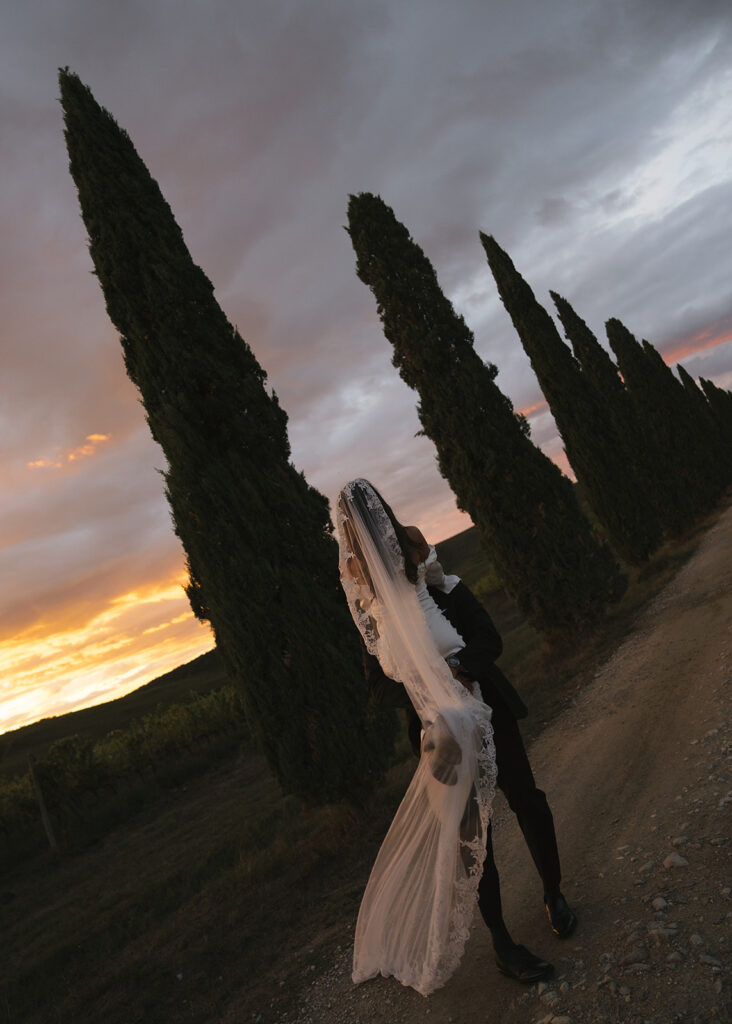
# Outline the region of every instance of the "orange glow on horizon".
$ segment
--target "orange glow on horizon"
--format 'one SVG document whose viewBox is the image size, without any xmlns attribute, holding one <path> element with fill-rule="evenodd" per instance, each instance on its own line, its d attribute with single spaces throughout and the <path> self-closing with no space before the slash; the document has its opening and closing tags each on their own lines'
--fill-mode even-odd
<svg viewBox="0 0 732 1024">
<path fill-rule="evenodd" d="M 664 360 L 667 364 L 674 363 L 688 356 L 693 355 L 706 349 L 713 348 L 732 341 L 732 333 L 725 333 L 715 336 L 710 334 L 710 330 L 705 329 L 677 344 L 671 351 L 663 355 Z"/>
<path fill-rule="evenodd" d="M 528 418 L 535 413 L 542 411 L 548 407 L 546 400 L 541 400 L 517 412 L 527 418 Z"/>
<path fill-rule="evenodd" d="M 430 519 L 419 520 L 416 524 L 430 544 L 438 544 L 473 526 L 473 523 L 469 515 L 456 508 L 446 514 Z"/>
<path fill-rule="evenodd" d="M 99 613 L 68 628 L 54 626 L 53 622 L 38 623 L 3 644 L 0 660 L 0 733 L 50 716 L 62 714 L 115 699 L 212 648 L 213 638 L 209 628 L 193 617 L 182 586 L 187 581 L 185 575 L 177 573 L 174 578 L 145 586 L 113 597 Z"/>
</svg>

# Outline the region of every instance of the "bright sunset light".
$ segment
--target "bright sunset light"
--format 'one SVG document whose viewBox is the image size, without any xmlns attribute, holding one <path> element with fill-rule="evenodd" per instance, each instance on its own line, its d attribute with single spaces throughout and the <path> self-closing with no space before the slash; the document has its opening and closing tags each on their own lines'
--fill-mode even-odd
<svg viewBox="0 0 732 1024">
<path fill-rule="evenodd" d="M 52 622 L 39 623 L 3 644 L 0 654 L 0 733 L 50 715 L 57 715 L 119 697 L 150 680 L 212 648 L 213 640 L 210 630 L 193 617 L 182 587 L 186 577 L 179 577 L 110 598 L 108 605 L 87 621 L 57 630 Z"/>
</svg>

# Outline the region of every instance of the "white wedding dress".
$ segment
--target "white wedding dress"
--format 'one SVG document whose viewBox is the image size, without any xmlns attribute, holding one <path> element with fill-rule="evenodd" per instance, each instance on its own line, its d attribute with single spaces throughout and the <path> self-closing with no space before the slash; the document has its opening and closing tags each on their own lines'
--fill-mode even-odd
<svg viewBox="0 0 732 1024">
<path fill-rule="evenodd" d="M 496 767 L 489 708 L 482 701 L 476 683 L 472 696 L 454 677 L 443 658 L 465 644 L 426 590 L 428 583 L 448 591 L 459 582 L 457 577 L 444 577 L 433 550 L 419 568 L 416 586 L 407 581 L 396 536 L 371 499 L 366 481 L 354 481 L 339 496 L 338 534 L 341 547 L 342 580 L 356 624 L 387 675 L 403 682 L 423 724 L 422 751 L 419 764 L 376 858 L 359 911 L 354 944 L 353 981 L 362 982 L 377 975 L 392 976 L 426 996 L 445 983 L 458 966 L 469 934 L 485 852 L 485 840 L 495 788 Z M 347 490 L 358 486 L 362 490 L 352 497 Z M 359 572 L 349 568 L 356 560 L 357 553 Z"/>
</svg>

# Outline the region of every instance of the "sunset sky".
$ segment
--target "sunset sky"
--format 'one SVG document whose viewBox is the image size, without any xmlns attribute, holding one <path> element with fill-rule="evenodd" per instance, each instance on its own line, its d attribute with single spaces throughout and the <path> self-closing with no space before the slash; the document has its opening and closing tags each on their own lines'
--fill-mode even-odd
<svg viewBox="0 0 732 1024">
<path fill-rule="evenodd" d="M 732 388 L 732 285 L 729 212 L 732 207 L 732 10 L 727 0 L 503 0 L 360 0 L 124 0 L 6 0 L 0 13 L 1 188 L 0 285 L 2 355 L 0 553 L 0 731 L 120 695 L 213 646 L 209 629 L 194 620 L 183 593 L 184 559 L 163 497 L 161 452 L 153 443 L 92 269 L 62 133 L 56 68 L 69 65 L 128 132 L 172 207 L 192 255 L 214 283 L 218 302 L 251 346 L 288 414 L 294 463 L 330 500 L 351 476 L 369 476 L 405 520 L 418 523 L 433 542 L 469 526 L 438 473 L 432 443 L 419 437 L 415 395 L 398 378 L 368 290 L 357 278 L 345 224 L 348 193 L 371 191 L 383 196 L 434 264 L 443 288 L 475 333 L 477 352 L 500 368 L 497 383 L 530 418 L 534 440 L 561 463 L 562 447 L 523 349 L 501 304 L 478 238 L 479 229 L 493 235 L 551 312 L 550 288 L 564 294 L 605 344 L 603 322 L 613 316 L 690 372 Z"/>
</svg>

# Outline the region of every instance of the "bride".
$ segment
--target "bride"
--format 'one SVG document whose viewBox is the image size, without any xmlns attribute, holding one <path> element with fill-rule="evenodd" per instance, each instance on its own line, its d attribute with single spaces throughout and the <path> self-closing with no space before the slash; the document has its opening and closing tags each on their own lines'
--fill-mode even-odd
<svg viewBox="0 0 732 1024">
<path fill-rule="evenodd" d="M 348 483 L 339 496 L 337 516 L 342 582 L 356 623 L 370 652 L 376 654 L 386 675 L 403 683 L 422 722 L 422 754 L 418 767 L 376 859 L 363 898 L 356 927 L 353 978 L 356 983 L 381 974 L 394 977 L 425 995 L 444 984 L 458 966 L 469 932 L 485 851 L 485 836 L 494 792 L 496 771 L 489 707 L 454 676 L 443 656 L 463 643 L 442 615 L 431 630 L 413 584 L 406 575 L 409 569 L 395 527 L 376 491 L 363 479 Z"/>
<path fill-rule="evenodd" d="M 447 593 L 461 582 L 457 577 L 444 577 L 434 552 L 416 527 L 403 527 L 370 482 L 358 478 L 345 486 L 338 497 L 336 516 L 342 582 L 352 615 L 370 655 L 376 656 L 383 676 L 402 684 L 421 724 L 420 762 L 377 856 L 361 904 L 355 933 L 353 979 L 357 983 L 379 975 L 392 976 L 426 996 L 445 983 L 458 967 L 468 936 L 474 909 L 480 895 L 480 908 L 493 936 L 499 970 L 521 981 L 534 981 L 548 976 L 554 968 L 512 941 L 503 922 L 497 876 L 490 846 L 490 818 L 497 773 L 491 709 L 484 701 L 479 684 L 465 675 L 455 654 L 467 650 L 463 638 L 429 594 L 427 580 L 435 582 Z M 559 893 L 561 905 L 548 907 L 551 924 L 554 910 L 566 935 L 577 923 Z M 487 840 L 490 857 L 481 891 Z"/>
</svg>

